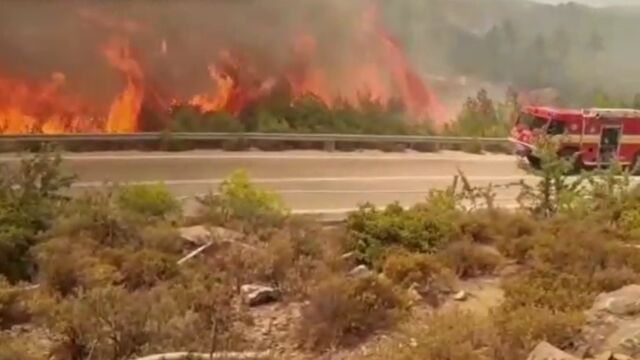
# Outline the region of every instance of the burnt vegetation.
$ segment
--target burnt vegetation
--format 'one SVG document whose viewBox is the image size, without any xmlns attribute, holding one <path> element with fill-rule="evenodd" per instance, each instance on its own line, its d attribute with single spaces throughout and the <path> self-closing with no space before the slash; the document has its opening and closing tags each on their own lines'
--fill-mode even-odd
<svg viewBox="0 0 640 360">
<path fill-rule="evenodd" d="M 492 189 L 474 187 L 460 174 L 448 189 L 430 192 L 423 202 L 407 210 L 395 204 L 381 210 L 365 205 L 349 217 L 346 224 L 329 228 L 309 219 L 291 216 L 276 195 L 255 187 L 243 172 L 234 173 L 214 192 L 200 199 L 199 211 L 193 216 L 184 216 L 181 205 L 162 185 L 115 186 L 69 198 L 63 195 L 73 179 L 59 169 L 60 157 L 45 151 L 2 173 L 0 243 L 0 328 L 0 359 L 86 359 L 128 359 L 177 349 L 206 355 L 223 351 L 269 351 L 273 357 L 311 358 L 325 352 L 342 352 L 349 358 L 363 358 L 357 349 L 383 333 L 392 334 L 390 345 L 383 342 L 364 357 L 403 359 L 522 359 L 540 339 L 570 351 L 585 317 L 581 313 L 592 304 L 596 294 L 639 282 L 640 252 L 632 245 L 638 243 L 639 193 L 617 170 L 587 175 L 570 187 L 548 179 L 565 179 L 562 163 L 542 167 L 538 187 L 521 187 L 522 208 L 512 212 L 494 207 Z M 504 299 L 489 310 L 490 314 L 462 312 L 444 308 L 461 284 L 480 278 L 500 278 Z M 246 298 L 248 284 L 264 285 L 273 291 L 261 307 Z M 189 258 L 184 255 L 204 244 L 209 249 Z M 410 348 L 400 346 L 407 335 L 413 339 Z M 188 235 L 195 226 L 205 233 Z M 463 344 L 454 354 L 452 344 Z M 504 276 L 506 268 L 519 269 Z"/>
</svg>

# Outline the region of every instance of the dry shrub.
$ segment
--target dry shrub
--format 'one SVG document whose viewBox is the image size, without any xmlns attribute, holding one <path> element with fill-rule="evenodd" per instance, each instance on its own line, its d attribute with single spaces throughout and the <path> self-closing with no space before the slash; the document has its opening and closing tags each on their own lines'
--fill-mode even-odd
<svg viewBox="0 0 640 360">
<path fill-rule="evenodd" d="M 471 313 L 456 311 L 448 311 L 432 316 L 427 322 L 409 330 L 407 335 L 415 340 L 417 345 L 409 347 L 395 347 L 383 350 L 381 354 L 377 354 L 374 358 L 398 360 L 426 359 L 431 360 L 493 360 L 486 351 L 492 329 L 488 321 Z"/>
<path fill-rule="evenodd" d="M 30 343 L 29 340 L 7 334 L 0 333 L 0 360 L 38 360 L 42 358 L 35 354 L 33 348 L 33 343 Z"/>
<path fill-rule="evenodd" d="M 436 314 L 424 323 L 414 324 L 403 334 L 403 338 L 411 338 L 414 346 L 400 346 L 396 343 L 388 345 L 370 358 L 377 359 L 406 360 L 415 359 L 442 360 L 503 360 L 526 359 L 531 350 L 541 341 L 547 341 L 561 348 L 570 348 L 585 321 L 581 312 L 560 312 L 534 307 L 522 307 L 517 309 L 498 308 L 487 317 L 456 310 L 441 312 Z"/>
<path fill-rule="evenodd" d="M 484 245 L 479 245 L 466 241 L 458 241 L 448 245 L 439 255 L 443 262 L 458 276 L 462 278 L 469 278 L 493 274 L 498 267 L 503 263 L 503 257 L 494 249 Z"/>
<path fill-rule="evenodd" d="M 626 266 L 625 267 L 615 268 L 608 268 L 598 272 L 593 276 L 592 281 L 595 288 L 602 292 L 611 292 L 619 289 L 625 286 L 636 283 L 640 280 L 638 273 Z"/>
<path fill-rule="evenodd" d="M 43 285 L 65 297 L 77 290 L 109 285 L 120 281 L 121 276 L 117 268 L 101 259 L 97 255 L 96 244 L 88 240 L 77 239 L 73 240 L 66 238 L 56 238 L 41 244 L 35 248 L 36 259 L 39 270 L 38 277 Z"/>
<path fill-rule="evenodd" d="M 565 311 L 588 308 L 592 303 L 594 295 L 589 286 L 581 279 L 573 275 L 569 274 L 554 272 L 547 269 L 534 269 L 534 270 L 524 273 L 512 278 L 504 283 L 503 287 L 505 291 L 505 301 L 504 305 L 506 308 L 515 309 L 522 307 L 538 307 L 561 311 Z"/>
<path fill-rule="evenodd" d="M 9 328 L 13 325 L 27 321 L 29 318 L 29 312 L 25 304 L 23 292 L 25 291 L 11 285 L 6 279 L 6 278 L 0 275 L 0 329 Z"/>
<path fill-rule="evenodd" d="M 508 247 L 523 237 L 530 236 L 539 230 L 540 224 L 528 214 L 498 209 L 488 209 L 486 210 L 479 210 L 465 214 L 458 220 L 461 233 L 466 239 L 477 243 L 486 244 L 493 244 Z"/>
<path fill-rule="evenodd" d="M 584 323 L 584 317 L 581 311 L 574 311 L 564 312 L 530 306 L 526 306 L 515 309 L 500 308 L 491 315 L 497 342 L 492 345 L 494 353 L 491 359 L 502 360 L 525 359 L 530 351 L 541 341 L 546 341 L 560 348 L 566 349 L 570 347 L 578 335 Z"/>
<path fill-rule="evenodd" d="M 388 328 L 394 324 L 400 313 L 405 307 L 404 300 L 390 283 L 372 275 L 367 277 L 349 278 L 335 276 L 327 279 L 311 292 L 308 304 L 303 310 L 298 332 L 299 341 L 305 346 L 317 350 L 322 350 L 334 347 L 351 345 L 370 335 L 375 331 Z"/>
<path fill-rule="evenodd" d="M 128 255 L 124 261 L 120 270 L 124 284 L 128 289 L 133 290 L 144 288 L 149 288 L 161 282 L 166 281 L 176 276 L 178 272 L 178 267 L 176 264 L 177 258 L 173 256 L 149 249 L 145 249 Z"/>
<path fill-rule="evenodd" d="M 395 283 L 404 287 L 408 287 L 414 284 L 418 284 L 422 286 L 434 287 L 438 289 L 449 289 L 455 283 L 455 277 L 434 255 L 414 253 L 408 251 L 400 248 L 395 248 L 386 255 L 383 267 L 383 272 L 385 276 Z"/>
<path fill-rule="evenodd" d="M 48 330 L 55 341 L 53 351 L 54 359 L 86 359 L 91 352 L 93 358 L 123 360 L 149 353 L 163 352 L 169 349 L 188 349 L 199 352 L 219 351 L 233 349 L 240 334 L 236 329 L 237 310 L 234 306 L 234 291 L 220 279 L 200 277 L 191 282 L 159 287 L 146 291 L 129 292 L 122 287 L 105 287 L 82 292 L 64 299 L 55 305 L 48 307 L 49 311 L 44 314 Z"/>
<path fill-rule="evenodd" d="M 500 215 L 492 220 L 492 224 L 499 229 L 494 233 L 496 234 L 495 245 L 504 256 L 515 259 L 521 263 L 525 262 L 534 244 L 533 237 L 540 231 L 544 224 L 534 219 L 531 215 L 520 212 L 501 212 Z"/>
<path fill-rule="evenodd" d="M 179 254 L 182 250 L 184 243 L 180 238 L 180 235 L 176 228 L 167 223 L 159 223 L 142 227 L 138 230 L 138 236 L 143 247 L 156 250 L 164 253 L 175 254 Z"/>
</svg>

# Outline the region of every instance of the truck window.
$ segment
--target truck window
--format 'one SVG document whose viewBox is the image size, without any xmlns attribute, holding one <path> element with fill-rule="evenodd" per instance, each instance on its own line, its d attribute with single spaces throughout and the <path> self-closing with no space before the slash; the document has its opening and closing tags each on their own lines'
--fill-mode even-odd
<svg viewBox="0 0 640 360">
<path fill-rule="evenodd" d="M 527 129 L 531 130 L 538 129 L 543 127 L 547 124 L 548 120 L 544 118 L 534 116 L 525 113 L 521 113 L 516 124 L 520 125 L 524 125 Z"/>
<path fill-rule="evenodd" d="M 554 120 L 552 120 L 549 124 L 547 131 L 548 135 L 561 135 L 565 133 L 566 128 L 565 123 L 560 121 Z"/>
</svg>

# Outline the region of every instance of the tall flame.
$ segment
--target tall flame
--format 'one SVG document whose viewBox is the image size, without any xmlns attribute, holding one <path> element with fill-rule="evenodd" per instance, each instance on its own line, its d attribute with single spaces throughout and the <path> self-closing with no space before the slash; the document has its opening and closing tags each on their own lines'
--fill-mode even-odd
<svg viewBox="0 0 640 360">
<path fill-rule="evenodd" d="M 126 83 L 125 90 L 120 94 L 116 98 L 111 105 L 106 124 L 105 130 L 110 133 L 121 133 L 134 132 L 138 130 L 138 116 L 141 109 L 144 93 L 144 78 L 142 69 L 136 60 L 132 57 L 129 45 L 127 41 L 119 38 L 114 38 L 102 47 L 102 51 L 105 57 L 110 64 L 124 75 Z"/>
</svg>

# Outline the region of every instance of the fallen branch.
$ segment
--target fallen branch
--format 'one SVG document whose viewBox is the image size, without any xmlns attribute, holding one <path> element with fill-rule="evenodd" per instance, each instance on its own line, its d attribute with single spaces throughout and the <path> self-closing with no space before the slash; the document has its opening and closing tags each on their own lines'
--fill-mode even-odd
<svg viewBox="0 0 640 360">
<path fill-rule="evenodd" d="M 181 258 L 177 263 L 177 265 L 180 265 L 187 261 L 196 256 L 214 244 L 213 243 L 212 241 L 204 245 L 203 245 L 185 256 L 186 257 Z"/>
<path fill-rule="evenodd" d="M 267 351 L 263 352 L 219 352 L 211 354 L 182 352 L 158 354 L 142 357 L 134 360 L 172 360 L 195 359 L 212 360 L 216 359 L 223 360 L 248 360 L 269 359 L 271 354 Z"/>
</svg>

